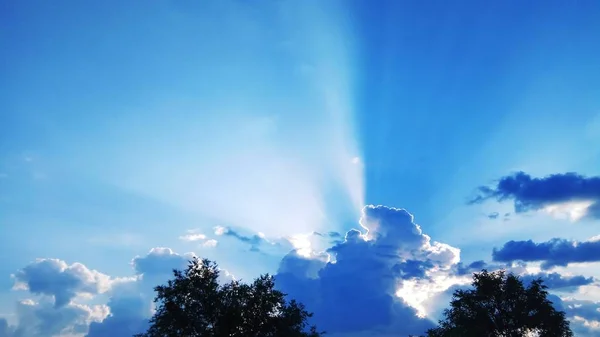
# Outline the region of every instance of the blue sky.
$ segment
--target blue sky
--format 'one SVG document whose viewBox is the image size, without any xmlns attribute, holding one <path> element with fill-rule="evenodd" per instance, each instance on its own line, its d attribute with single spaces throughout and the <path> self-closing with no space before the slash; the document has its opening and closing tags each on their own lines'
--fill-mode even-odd
<svg viewBox="0 0 600 337">
<path fill-rule="evenodd" d="M 99 2 L 2 2 L 0 8 L 0 181 L 0 336 L 107 336 L 127 320 L 131 329 L 141 329 L 149 312 L 150 287 L 164 279 L 191 254 L 215 260 L 235 278 L 249 279 L 267 271 L 278 275 L 280 287 L 304 301 L 334 336 L 364 336 L 420 332 L 438 317 L 453 289 L 468 283 L 469 273 L 481 267 L 505 268 L 528 277 L 539 274 L 555 284 L 556 305 L 563 305 L 578 336 L 600 335 L 600 247 L 594 237 L 600 235 L 600 4 L 594 1 L 505 2 L 330 1 L 227 1 Z M 397 247 L 395 260 L 377 261 L 377 252 L 391 242 Z M 328 308 L 315 299 L 326 295 L 336 307 Z M 355 296 L 343 295 L 344 286 L 357 292 Z"/>
</svg>

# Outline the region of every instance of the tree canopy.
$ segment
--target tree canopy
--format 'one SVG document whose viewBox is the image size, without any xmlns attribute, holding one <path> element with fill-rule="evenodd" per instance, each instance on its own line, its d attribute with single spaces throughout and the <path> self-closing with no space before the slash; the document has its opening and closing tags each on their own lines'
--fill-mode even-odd
<svg viewBox="0 0 600 337">
<path fill-rule="evenodd" d="M 427 332 L 428 337 L 521 337 L 529 336 L 550 337 L 569 337 L 573 334 L 563 312 L 557 311 L 547 297 L 548 293 L 541 279 L 536 279 L 526 286 L 519 277 L 504 271 L 489 272 L 485 270 L 481 272 L 474 274 L 473 289 L 455 291 L 449 308 L 444 311 L 444 319 L 439 322 L 439 326 Z"/>
<path fill-rule="evenodd" d="M 208 260 L 193 258 L 185 271 L 173 270 L 174 278 L 165 285 L 154 287 L 157 294 L 155 301 L 157 307 L 147 332 L 137 335 L 137 337 L 317 337 L 322 336 L 314 326 L 309 326 L 306 320 L 313 315 L 306 311 L 303 305 L 294 300 L 286 301 L 285 294 L 275 289 L 273 277 L 268 275 L 260 276 L 249 285 L 235 280 L 225 284 L 219 284 L 219 270 L 217 264 Z"/>
</svg>

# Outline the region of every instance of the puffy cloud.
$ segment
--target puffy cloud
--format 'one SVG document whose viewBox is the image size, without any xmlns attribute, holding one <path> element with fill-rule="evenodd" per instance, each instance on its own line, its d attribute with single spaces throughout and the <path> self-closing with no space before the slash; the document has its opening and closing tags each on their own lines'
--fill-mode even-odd
<svg viewBox="0 0 600 337">
<path fill-rule="evenodd" d="M 398 334 L 419 334 L 434 324 L 430 320 L 417 317 L 422 311 L 421 304 L 434 294 L 445 290 L 459 281 L 454 277 L 454 269 L 459 260 L 459 250 L 448 245 L 433 241 L 413 221 L 413 217 L 406 210 L 379 206 L 366 206 L 360 221 L 363 231 L 351 230 L 347 232 L 344 241 L 336 244 L 327 250 L 328 256 L 319 253 L 307 258 L 295 251 L 287 255 L 281 262 L 276 278 L 278 287 L 291 296 L 306 304 L 309 309 L 315 313 L 314 320 L 319 327 L 333 334 L 365 331 L 381 333 L 385 331 Z"/>
<path fill-rule="evenodd" d="M 155 295 L 153 289 L 156 285 L 161 284 L 172 277 L 172 269 L 184 270 L 195 255 L 193 253 L 179 254 L 168 248 L 158 247 L 150 250 L 147 255 L 135 257 L 132 262 L 133 267 L 138 277 L 115 285 L 111 291 L 108 306 L 111 314 L 103 321 L 90 324 L 88 337 L 102 337 L 106 336 L 117 337 L 128 337 L 146 330 L 148 326 L 148 319 L 151 315 L 153 300 Z M 225 270 L 221 270 L 220 281 L 225 282 L 232 280 L 233 276 Z"/>
<path fill-rule="evenodd" d="M 114 286 L 110 293 L 110 298 L 107 304 L 110 312 L 107 318 L 100 322 L 91 323 L 87 337 L 101 337 L 105 336 L 128 337 L 144 331 L 148 326 L 148 319 L 151 314 L 152 303 L 154 296 L 153 287 L 164 282 L 172 276 L 173 269 L 185 269 L 191 259 L 195 256 L 193 253 L 179 254 L 169 248 L 157 247 L 152 249 L 144 256 L 136 256 L 131 263 L 136 274 L 135 278 L 128 279 Z"/>
<path fill-rule="evenodd" d="M 18 325 L 9 327 L 5 320 L 0 320 L 0 337 L 41 337 L 64 336 L 71 336 L 80 335 L 86 332 L 89 324 L 104 319 L 108 313 L 108 308 L 103 305 L 88 306 L 84 305 L 71 303 L 57 308 L 49 302 L 42 302 L 38 303 L 32 300 L 26 300 L 18 302 L 17 311 Z"/>
<path fill-rule="evenodd" d="M 505 243 L 501 249 L 494 248 L 492 255 L 494 261 L 505 262 L 521 261 L 530 262 L 538 261 L 542 262 L 541 269 L 549 269 L 556 266 L 566 266 L 570 263 L 587 262 L 593 262 L 600 261 L 600 241 L 595 240 L 591 241 L 575 241 L 555 238 L 546 242 L 536 243 L 531 240 L 523 241 L 510 241 Z"/>
<path fill-rule="evenodd" d="M 556 215 L 565 214 L 573 220 L 578 220 L 586 216 L 600 219 L 600 177 L 587 177 L 576 173 L 554 174 L 541 178 L 534 178 L 522 171 L 500 178 L 495 186 L 483 186 L 479 187 L 477 196 L 470 201 L 470 203 L 479 203 L 491 199 L 499 201 L 513 200 L 515 212 L 519 213 L 544 209 L 548 212 Z"/>
<path fill-rule="evenodd" d="M 91 270 L 81 263 L 74 263 L 70 266 L 64 261 L 56 259 L 39 259 L 13 274 L 16 281 L 15 288 L 29 290 L 31 293 L 36 294 L 52 296 L 56 307 L 61 307 L 67 304 L 78 295 L 93 295 L 105 292 L 111 287 L 111 281 L 110 277 L 95 270 Z"/>
<path fill-rule="evenodd" d="M 54 302 L 43 296 L 40 303 L 29 300 L 19 302 L 17 309 L 18 324 L 10 327 L 5 319 L 0 319 L 0 337 L 84 336 L 87 332 L 88 337 L 120 336 L 129 337 L 146 329 L 151 312 L 154 295 L 153 287 L 166 281 L 172 274 L 172 269 L 184 269 L 194 255 L 190 253 L 180 255 L 168 248 L 157 247 L 150 250 L 147 255 L 135 257 L 131 262 L 136 275 L 128 278 L 113 278 L 78 263 L 70 265 L 63 261 L 55 259 L 40 259 L 20 270 L 14 275 L 16 289 L 28 290 L 32 293 L 54 297 Z M 77 303 L 77 295 L 97 295 L 105 292 L 110 296 L 107 305 L 88 306 Z M 223 270 L 222 281 L 230 280 L 233 276 Z"/>
</svg>

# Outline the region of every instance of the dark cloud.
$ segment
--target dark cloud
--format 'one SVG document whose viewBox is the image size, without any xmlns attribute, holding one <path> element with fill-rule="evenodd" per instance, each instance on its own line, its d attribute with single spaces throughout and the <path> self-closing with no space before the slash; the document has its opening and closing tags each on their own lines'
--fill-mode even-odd
<svg viewBox="0 0 600 337">
<path fill-rule="evenodd" d="M 481 271 L 481 270 L 485 268 L 490 269 L 497 269 L 495 268 L 490 268 L 487 264 L 487 263 L 482 260 L 481 260 L 470 263 L 469 265 L 465 265 L 461 262 L 458 263 L 455 267 L 455 273 L 458 275 L 465 275 L 470 274 Z"/>
<path fill-rule="evenodd" d="M 260 252 L 261 250 L 260 248 L 263 244 L 272 243 L 264 237 L 257 234 L 251 235 L 244 235 L 237 231 L 229 227 L 222 227 L 220 226 L 215 228 L 215 234 L 230 237 L 235 239 L 243 243 L 250 245 L 250 251 L 255 252 Z M 319 232 L 314 235 L 321 235 Z"/>
<path fill-rule="evenodd" d="M 435 284 L 431 277 L 431 273 L 445 271 L 452 274 L 452 268 L 458 261 L 458 249 L 433 241 L 413 221 L 413 216 L 404 210 L 379 206 L 366 206 L 360 223 L 366 231 L 351 230 L 347 233 L 344 241 L 335 245 L 328 250 L 331 261 L 322 256 L 307 258 L 292 252 L 282 260 L 276 279 L 279 287 L 291 296 L 306 304 L 309 309 L 315 312 L 314 320 L 319 327 L 331 333 L 370 332 L 383 330 L 401 335 L 420 334 L 433 325 L 431 321 L 417 317 L 417 311 L 395 295 L 396 290 L 404 288 L 404 282 L 418 280 L 429 285 Z"/>
<path fill-rule="evenodd" d="M 462 263 L 458 263 L 455 268 L 457 275 L 466 275 L 481 271 L 483 269 L 493 271 L 502 269 L 513 273 L 521 278 L 527 284 L 536 279 L 542 279 L 545 285 L 550 289 L 559 289 L 572 288 L 591 284 L 595 281 L 593 277 L 586 277 L 581 275 L 573 276 L 568 276 L 562 275 L 556 272 L 550 273 L 542 272 L 533 274 L 527 272 L 525 263 L 517 263 L 513 266 L 507 265 L 489 264 L 482 260 L 478 260 L 468 265 L 463 265 Z"/>
<path fill-rule="evenodd" d="M 39 259 L 15 273 L 16 287 L 28 290 L 34 294 L 52 296 L 56 307 L 63 307 L 79 294 L 90 294 L 92 295 L 104 292 L 110 288 L 110 277 L 94 270 L 91 270 L 82 264 L 76 263 L 68 266 L 66 262 L 56 259 Z"/>
<path fill-rule="evenodd" d="M 586 277 L 581 275 L 573 276 L 565 276 L 555 272 L 551 273 L 543 273 L 521 275 L 521 278 L 524 283 L 529 283 L 534 280 L 539 278 L 543 280 L 544 284 L 550 289 L 559 289 L 577 287 L 585 285 L 591 285 L 594 281 L 594 277 Z"/>
<path fill-rule="evenodd" d="M 541 268 L 545 269 L 549 269 L 556 266 L 566 266 L 570 263 L 595 262 L 600 261 L 600 240 L 594 241 L 585 241 L 581 242 L 555 238 L 546 242 L 536 243 L 531 240 L 523 241 L 509 241 L 500 249 L 494 248 L 492 255 L 494 261 L 503 262 L 523 261 L 528 262 L 542 262 Z"/>
<path fill-rule="evenodd" d="M 499 180 L 495 186 L 482 186 L 478 188 L 478 193 L 474 198 L 470 200 L 470 204 L 479 203 L 491 199 L 499 201 L 512 200 L 514 203 L 515 212 L 520 213 L 537 210 L 552 204 L 563 203 L 573 201 L 589 201 L 593 203 L 588 209 L 587 215 L 596 218 L 600 218 L 600 177 L 588 177 L 575 173 L 555 174 L 540 178 L 534 178 L 523 172 L 518 172 L 511 175 L 503 177 Z"/>
</svg>

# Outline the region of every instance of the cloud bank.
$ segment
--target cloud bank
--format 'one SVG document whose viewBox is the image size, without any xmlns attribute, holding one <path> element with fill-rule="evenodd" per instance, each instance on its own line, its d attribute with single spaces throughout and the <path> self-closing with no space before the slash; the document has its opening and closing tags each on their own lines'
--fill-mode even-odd
<svg viewBox="0 0 600 337">
<path fill-rule="evenodd" d="M 277 287 L 306 305 L 309 310 L 314 312 L 313 322 L 332 336 L 402 336 L 421 334 L 432 326 L 454 290 L 467 286 L 471 281 L 471 274 L 485 268 L 489 270 L 506 269 L 517 274 L 526 282 L 540 277 L 553 290 L 572 295 L 580 287 L 598 287 L 596 280 L 590 277 L 562 275 L 556 272 L 530 272 L 523 261 L 543 261 L 547 263 L 562 256 L 574 257 L 573 253 L 560 251 L 557 256 L 547 254 L 555 249 L 541 249 L 547 253 L 522 254 L 509 243 L 501 250 L 494 250 L 495 262 L 476 261 L 469 263 L 460 262 L 460 249 L 433 240 L 415 223 L 412 215 L 405 210 L 382 206 L 366 206 L 357 229 L 350 230 L 342 237 L 334 232 L 326 234 L 312 233 L 314 237 L 333 240 L 329 248 L 321 252 L 311 250 L 295 249 L 283 257 L 275 276 Z M 127 337 L 146 330 L 153 307 L 153 287 L 163 283 L 172 276 L 171 269 L 184 269 L 194 253 L 179 254 L 169 248 L 157 247 L 142 256 L 131 259 L 132 275 L 125 277 L 112 277 L 77 263 L 69 264 L 57 259 L 40 259 L 14 273 L 15 290 L 25 290 L 37 299 L 25 299 L 16 304 L 17 322 L 11 326 L 6 319 L 0 319 L 0 337 L 42 337 L 55 336 L 102 337 L 106 336 Z M 598 332 L 600 303 L 551 296 L 556 306 L 565 310 L 575 329 L 582 335 L 593 335 Z M 261 236 L 248 236 L 227 228 L 219 228 L 216 234 L 251 244 L 263 245 L 269 242 Z M 225 282 L 233 278 L 228 272 L 222 271 L 221 280 Z M 581 247 L 584 243 L 579 243 L 571 247 Z"/>
<path fill-rule="evenodd" d="M 18 302 L 16 310 L 17 326 L 10 326 L 5 319 L 0 319 L 0 337 L 46 337 L 50 336 L 129 337 L 146 329 L 151 312 L 154 295 L 153 287 L 164 282 L 171 277 L 173 269 L 184 269 L 194 253 L 178 254 L 168 248 L 158 247 L 150 250 L 147 255 L 135 257 L 131 262 L 134 273 L 133 277 L 113 278 L 78 263 L 68 264 L 64 261 L 56 259 L 40 259 L 16 272 L 14 276 L 15 282 L 15 290 L 28 290 L 30 294 L 41 296 L 39 301 L 28 299 Z M 102 294 L 110 296 L 107 304 L 95 305 L 77 303 Z M 227 272 L 223 272 L 223 279 L 231 278 Z"/>
</svg>

